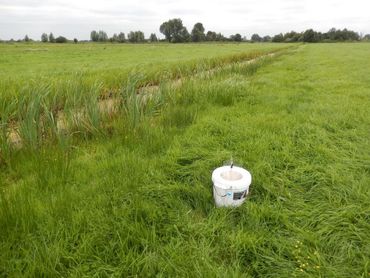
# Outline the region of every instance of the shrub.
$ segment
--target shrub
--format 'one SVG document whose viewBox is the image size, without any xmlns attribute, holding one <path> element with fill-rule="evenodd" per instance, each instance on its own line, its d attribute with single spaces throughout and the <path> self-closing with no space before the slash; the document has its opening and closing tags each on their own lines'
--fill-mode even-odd
<svg viewBox="0 0 370 278">
<path fill-rule="evenodd" d="M 55 41 L 57 43 L 66 43 L 67 42 L 67 38 L 63 37 L 64 36 L 60 36 L 56 38 Z"/>
</svg>

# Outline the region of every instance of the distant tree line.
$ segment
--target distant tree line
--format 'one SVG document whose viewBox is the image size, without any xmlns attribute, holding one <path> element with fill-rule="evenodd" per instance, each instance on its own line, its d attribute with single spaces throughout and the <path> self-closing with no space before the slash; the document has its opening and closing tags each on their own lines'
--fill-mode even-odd
<svg viewBox="0 0 370 278">
<path fill-rule="evenodd" d="M 90 34 L 90 40 L 94 42 L 112 42 L 123 43 L 127 42 L 136 43 L 141 43 L 146 41 L 144 34 L 142 31 L 130 31 L 127 35 L 127 40 L 125 33 L 121 32 L 118 34 L 113 34 L 113 36 L 109 38 L 106 32 L 101 30 L 97 31 L 93 30 Z M 156 34 L 151 34 L 149 38 L 150 43 L 151 42 L 157 42 L 158 40 Z"/>
<path fill-rule="evenodd" d="M 172 43 L 199 42 L 223 42 L 230 41 L 239 42 L 243 41 L 256 42 L 306 42 L 310 43 L 319 42 L 361 41 L 370 41 L 370 33 L 363 36 L 354 31 L 346 29 L 337 29 L 333 28 L 324 33 L 319 32 L 309 29 L 303 32 L 298 32 L 292 31 L 284 34 L 282 33 L 272 36 L 261 36 L 257 33 L 253 34 L 249 40 L 237 33 L 228 37 L 214 31 L 210 30 L 206 32 L 203 24 L 199 22 L 194 25 L 190 34 L 180 18 L 175 18 L 164 22 L 160 25 L 159 30 L 165 37 L 162 41 L 166 41 Z M 95 42 L 102 42 L 123 43 L 128 42 L 132 43 L 155 42 L 160 41 L 155 33 L 150 34 L 148 39 L 145 38 L 144 32 L 140 31 L 130 31 L 126 36 L 124 32 L 115 33 L 110 38 L 105 31 L 101 30 L 97 31 L 93 30 L 90 34 L 90 41 Z M 43 33 L 40 40 L 45 43 L 65 43 L 70 41 L 67 38 L 62 36 L 54 37 L 53 33 Z M 17 41 L 31 42 L 32 40 L 26 35 L 23 40 Z M 79 43 L 75 37 L 72 42 Z M 11 38 L 10 42 L 15 41 Z"/>
<path fill-rule="evenodd" d="M 217 33 L 213 31 L 208 31 L 205 34 L 205 29 L 202 23 L 199 22 L 194 25 L 190 34 L 187 29 L 183 24 L 181 18 L 174 18 L 162 23 L 159 30 L 165 37 L 168 42 L 174 43 L 193 42 L 216 41 L 235 41 L 239 42 L 242 41 L 242 36 L 238 33 L 227 38 L 220 33 Z"/>
<path fill-rule="evenodd" d="M 300 33 L 293 31 L 283 34 L 278 34 L 272 37 L 271 42 L 306 42 L 310 43 L 319 42 L 333 42 L 350 41 L 369 40 L 370 34 L 368 34 L 361 38 L 361 37 L 357 32 L 345 29 L 342 30 L 333 28 L 328 31 L 329 32 L 323 33 L 319 32 L 312 30 L 314 29 L 309 29 L 305 31 Z M 253 42 L 253 37 L 252 40 Z M 259 40 L 254 40 L 257 41 Z"/>
<path fill-rule="evenodd" d="M 54 33 L 50 33 L 49 35 L 45 33 L 44 32 L 41 36 L 41 42 L 48 43 L 46 42 L 55 43 L 67 43 L 68 41 L 68 39 L 67 38 L 63 36 L 59 36 L 55 38 L 53 34 Z M 76 43 L 79 41 L 75 38 L 73 39 L 74 43 Z"/>
<path fill-rule="evenodd" d="M 349 41 L 370 40 L 370 33 L 362 37 L 356 32 L 345 29 L 342 30 L 333 28 L 326 33 L 316 32 L 312 28 L 300 33 L 293 31 L 283 34 L 278 34 L 272 37 L 268 36 L 261 36 L 254 33 L 249 41 L 254 42 L 326 42 Z M 181 19 L 175 18 L 162 23 L 160 26 L 160 31 L 165 37 L 168 42 L 176 43 L 183 42 L 221 41 L 234 41 L 238 42 L 243 41 L 248 41 L 244 36 L 244 38 L 239 34 L 232 35 L 227 38 L 220 33 L 209 31 L 205 34 L 205 29 L 202 23 L 196 23 L 193 28 L 190 34 L 184 26 Z"/>
</svg>

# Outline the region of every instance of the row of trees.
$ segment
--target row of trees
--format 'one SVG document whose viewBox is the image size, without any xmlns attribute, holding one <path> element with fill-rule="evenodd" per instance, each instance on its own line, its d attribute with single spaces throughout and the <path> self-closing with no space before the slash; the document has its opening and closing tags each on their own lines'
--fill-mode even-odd
<svg viewBox="0 0 370 278">
<path fill-rule="evenodd" d="M 220 33 L 217 33 L 213 31 L 205 31 L 203 24 L 199 22 L 194 25 L 190 33 L 179 18 L 175 18 L 162 23 L 159 29 L 161 33 L 165 36 L 165 41 L 173 43 L 213 41 L 236 41 L 234 42 L 249 41 L 244 37 L 243 37 L 238 33 L 227 38 Z M 309 29 L 303 32 L 297 32 L 293 31 L 283 34 L 283 32 L 272 37 L 268 36 L 261 36 L 258 34 L 252 34 L 250 41 L 253 42 L 311 42 L 352 41 L 367 40 L 365 41 L 370 41 L 370 34 L 363 36 L 360 35 L 356 32 L 345 29 L 344 30 L 332 28 L 328 32 L 322 33 Z M 155 42 L 159 41 L 155 33 L 150 34 L 149 39 L 146 40 L 143 31 L 132 31 L 127 34 L 127 39 L 125 33 L 121 32 L 117 34 L 115 33 L 112 37 L 108 37 L 107 33 L 101 30 L 97 31 L 93 30 L 90 34 L 91 41 L 96 42 L 115 42 L 122 43 L 126 42 L 137 43 L 141 43 L 146 41 Z M 48 34 L 44 33 L 41 36 L 41 41 L 45 43 L 47 42 L 54 43 L 63 43 L 68 42 L 67 38 L 60 36 L 55 38 L 53 33 Z M 27 42 L 32 41 L 26 34 L 24 40 L 17 40 Z M 79 41 L 75 38 L 73 41 L 76 43 Z"/>
<path fill-rule="evenodd" d="M 305 31 L 300 33 L 293 31 L 283 34 L 282 33 L 274 36 L 271 41 L 274 42 L 307 42 L 311 43 L 316 42 L 324 42 L 347 41 L 358 41 L 361 39 L 366 40 L 370 40 L 370 33 L 361 38 L 361 36 L 356 32 L 350 30 L 344 29 L 343 30 L 332 28 L 328 32 L 324 33 L 319 32 L 312 30 L 314 29 L 309 29 Z M 258 37 L 256 37 L 259 35 L 255 36 L 255 41 L 260 41 Z M 253 42 L 253 35 L 252 40 Z"/>
<path fill-rule="evenodd" d="M 41 41 L 45 43 L 49 42 L 52 43 L 64 43 L 68 42 L 67 38 L 63 36 L 59 36 L 55 38 L 53 34 L 54 33 L 50 33 L 49 35 L 45 33 L 44 32 L 41 36 Z M 27 34 L 24 40 L 27 41 L 30 39 L 27 40 L 28 37 Z M 76 43 L 79 41 L 75 38 L 74 41 Z"/>
<path fill-rule="evenodd" d="M 264 36 L 262 37 L 257 34 L 253 34 L 250 41 L 255 42 L 309 42 L 342 41 L 358 41 L 361 39 L 366 40 L 370 40 L 370 33 L 362 37 L 356 32 L 345 29 L 342 30 L 333 28 L 326 33 L 316 32 L 312 28 L 300 33 L 293 31 L 283 34 L 279 34 L 272 37 L 268 36 Z M 181 42 L 223 41 L 248 41 L 239 34 L 232 35 L 228 38 L 225 37 L 220 33 L 209 31 L 205 34 L 205 29 L 202 23 L 196 23 L 190 33 L 188 32 L 181 19 L 175 18 L 176 19 L 171 19 L 165 22 L 160 25 L 160 31 L 165 37 L 168 42 L 176 43 Z"/>
<path fill-rule="evenodd" d="M 96 42 L 109 42 L 107 41 L 114 42 L 122 43 L 126 42 L 137 43 L 146 42 L 145 37 L 143 32 L 141 31 L 132 31 L 127 34 L 127 40 L 125 33 L 121 32 L 118 34 L 113 34 L 113 36 L 109 38 L 106 32 L 101 30 L 97 31 L 93 30 L 92 32 L 91 30 L 90 37 L 91 41 Z M 158 40 L 156 34 L 152 33 L 149 38 L 150 43 L 151 42 L 157 42 Z"/>
<path fill-rule="evenodd" d="M 160 32 L 164 34 L 166 41 L 175 43 L 186 42 L 218 41 L 242 41 L 242 36 L 238 34 L 233 35 L 228 38 L 224 37 L 221 33 L 217 33 L 212 31 L 205 33 L 205 29 L 202 23 L 196 23 L 192 30 L 190 34 L 187 29 L 183 24 L 181 19 L 172 19 L 160 25 Z M 132 31 L 127 34 L 127 40 L 125 33 L 121 32 L 118 34 L 113 34 L 113 36 L 109 38 L 106 32 L 101 30 L 97 31 L 93 30 L 90 34 L 90 40 L 94 42 L 115 42 L 122 43 L 127 42 L 138 43 L 147 41 L 142 31 Z M 159 41 L 155 33 L 151 33 L 148 39 L 149 42 L 157 42 Z"/>
<path fill-rule="evenodd" d="M 181 18 L 174 18 L 162 23 L 160 26 L 160 31 L 165 37 L 168 42 L 176 43 L 187 42 L 217 41 L 242 41 L 242 35 L 238 34 L 233 35 L 228 38 L 224 37 L 221 33 L 217 33 L 213 31 L 209 31 L 205 34 L 205 29 L 202 23 L 199 22 L 194 25 L 190 34 L 187 29 L 183 24 Z"/>
</svg>

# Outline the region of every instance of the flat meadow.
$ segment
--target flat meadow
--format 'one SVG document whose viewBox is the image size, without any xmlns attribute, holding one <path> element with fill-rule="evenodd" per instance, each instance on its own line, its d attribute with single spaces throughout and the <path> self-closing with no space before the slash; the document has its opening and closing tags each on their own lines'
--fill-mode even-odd
<svg viewBox="0 0 370 278">
<path fill-rule="evenodd" d="M 0 277 L 153 277 L 368 277 L 370 268 L 370 43 L 296 44 L 242 44 L 164 44 L 148 45 L 82 44 L 72 45 L 30 44 L 0 45 Z M 216 208 L 213 202 L 211 176 L 212 170 L 231 158 L 250 171 L 253 179 L 249 196 L 242 206 L 235 208 Z M 114 99 L 114 108 L 102 109 L 102 102 Z M 16 145 L 11 137 L 15 134 L 19 141 Z"/>
<path fill-rule="evenodd" d="M 175 44 L 117 44 L 107 43 L 53 44 L 33 43 L 27 44 L 16 43 L 12 44 L 0 44 L 0 88 L 2 93 L 17 94 L 25 88 L 33 87 L 37 88 L 44 84 L 55 87 L 51 90 L 56 91 L 68 81 L 70 86 L 76 86 L 80 90 L 86 89 L 94 84 L 100 83 L 110 89 L 122 86 L 123 81 L 134 72 L 139 72 L 146 75 L 146 80 L 152 82 L 158 82 L 162 79 L 172 78 L 176 75 L 183 75 L 188 71 L 192 71 L 198 67 L 216 66 L 214 64 L 240 60 L 253 53 L 259 53 L 281 48 L 282 45 L 271 44 L 267 43 L 262 45 L 256 44 Z"/>
</svg>

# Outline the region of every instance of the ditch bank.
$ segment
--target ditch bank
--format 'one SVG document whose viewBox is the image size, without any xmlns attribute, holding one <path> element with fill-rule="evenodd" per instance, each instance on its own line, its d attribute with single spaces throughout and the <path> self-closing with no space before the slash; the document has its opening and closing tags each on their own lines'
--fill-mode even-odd
<svg viewBox="0 0 370 278">
<path fill-rule="evenodd" d="M 180 88 L 186 79 L 209 78 L 221 71 L 231 69 L 236 65 L 241 67 L 250 65 L 284 52 L 287 48 L 283 49 L 275 50 L 247 60 L 236 61 L 220 66 L 215 67 L 207 70 L 196 72 L 192 75 L 180 77 L 164 82 L 173 88 Z M 54 125 L 55 132 L 67 133 L 71 129 L 73 125 L 78 125 L 85 122 L 88 117 L 88 108 L 75 108 L 67 114 L 62 108 L 49 114 L 49 117 Z M 122 96 L 113 91 L 109 91 L 100 95 L 96 103 L 96 109 L 99 114 L 109 118 L 111 118 L 118 114 L 123 105 L 124 99 Z M 18 122 L 13 122 L 7 130 L 6 133 L 6 139 L 4 138 L 7 144 L 13 148 L 20 149 L 23 145 L 24 139 L 20 131 L 22 125 Z M 135 94 L 140 95 L 140 100 L 145 102 L 158 92 L 160 91 L 160 84 L 149 84 L 135 88 Z M 35 123 L 36 132 L 46 133 L 41 129 L 36 127 L 40 125 Z M 44 121 L 40 118 L 45 118 L 45 115 L 39 115 L 40 122 Z M 45 137 L 45 134 L 41 134 L 41 137 Z"/>
</svg>

